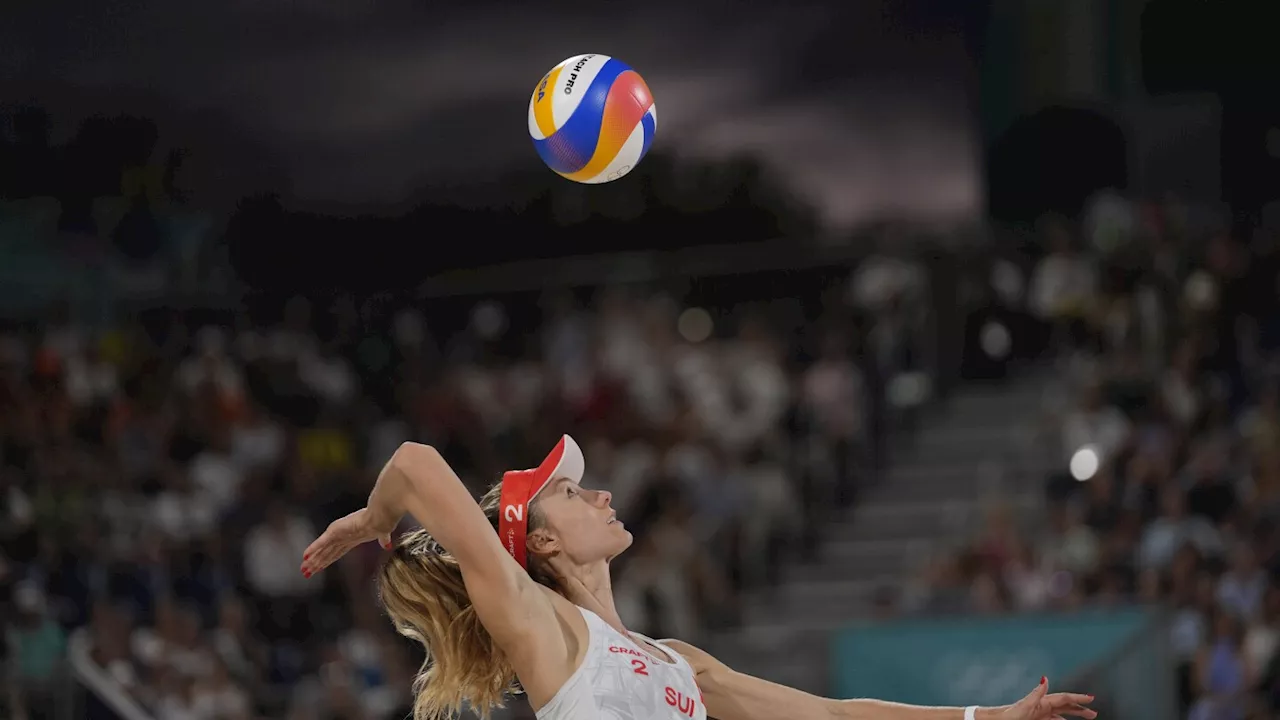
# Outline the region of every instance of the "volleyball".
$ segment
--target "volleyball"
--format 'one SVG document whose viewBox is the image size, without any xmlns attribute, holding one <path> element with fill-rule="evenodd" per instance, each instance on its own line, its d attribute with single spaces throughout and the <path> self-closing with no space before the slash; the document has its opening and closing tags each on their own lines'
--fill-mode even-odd
<svg viewBox="0 0 1280 720">
<path fill-rule="evenodd" d="M 650 90 L 639 74 L 625 63 L 605 55 L 586 54 L 572 56 L 552 68 L 535 87 L 528 109 L 528 128 L 539 156 L 550 169 L 573 182 L 600 184 L 621 178 L 635 168 L 650 148 L 656 129 L 656 109 Z"/>
</svg>

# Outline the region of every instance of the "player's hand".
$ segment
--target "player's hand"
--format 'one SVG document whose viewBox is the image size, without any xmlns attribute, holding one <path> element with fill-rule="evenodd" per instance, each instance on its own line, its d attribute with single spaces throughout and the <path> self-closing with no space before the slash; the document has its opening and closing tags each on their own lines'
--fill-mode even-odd
<svg viewBox="0 0 1280 720">
<path fill-rule="evenodd" d="M 1086 706 L 1095 699 L 1091 695 L 1072 693 L 1058 693 L 1048 694 L 1047 689 L 1047 678 L 1042 678 L 1040 684 L 1025 697 L 1017 703 L 997 709 L 995 716 L 1001 720 L 1063 720 L 1067 717 L 1083 718 L 1090 720 L 1097 717 L 1097 712 Z"/>
<path fill-rule="evenodd" d="M 398 518 L 380 517 L 368 508 L 363 508 L 332 522 L 324 532 L 304 552 L 301 568 L 302 573 L 307 577 L 329 566 L 355 547 L 372 540 L 377 540 L 384 549 L 391 549 L 391 535 L 398 523 Z"/>
</svg>

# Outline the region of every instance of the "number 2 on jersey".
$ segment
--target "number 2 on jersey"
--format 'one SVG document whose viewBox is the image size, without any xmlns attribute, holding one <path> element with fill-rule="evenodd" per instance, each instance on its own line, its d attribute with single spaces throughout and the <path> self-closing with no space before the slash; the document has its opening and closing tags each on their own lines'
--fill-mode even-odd
<svg viewBox="0 0 1280 720">
<path fill-rule="evenodd" d="M 633 658 L 631 661 L 634 673 L 639 675 L 648 676 L 647 665 L 643 660 Z"/>
</svg>

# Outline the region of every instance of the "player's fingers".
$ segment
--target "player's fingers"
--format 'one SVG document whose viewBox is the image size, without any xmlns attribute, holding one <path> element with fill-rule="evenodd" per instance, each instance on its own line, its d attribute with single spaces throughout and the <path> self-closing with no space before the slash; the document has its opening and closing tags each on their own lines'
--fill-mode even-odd
<svg viewBox="0 0 1280 720">
<path fill-rule="evenodd" d="M 1094 696 L 1086 694 L 1074 693 L 1055 693 L 1047 698 L 1054 707 L 1069 705 L 1086 705 L 1094 700 Z"/>
<path fill-rule="evenodd" d="M 327 542 L 327 537 L 323 534 L 311 542 L 304 551 L 302 559 L 305 562 L 309 560 L 318 553 L 319 549 L 323 547 Z"/>
<path fill-rule="evenodd" d="M 325 550 L 322 554 L 320 564 L 316 571 L 323 570 L 336 562 L 350 550 L 352 546 L 348 543 L 336 543 Z"/>
<path fill-rule="evenodd" d="M 318 546 L 310 549 L 304 554 L 304 558 L 300 568 L 303 575 L 308 577 L 318 571 L 321 566 L 321 559 L 327 546 Z"/>
<path fill-rule="evenodd" d="M 303 574 L 309 576 L 325 569 L 343 555 L 347 550 L 343 543 L 335 539 L 318 547 L 303 564 Z"/>
<path fill-rule="evenodd" d="M 325 555 L 331 543 L 327 535 L 322 535 L 310 544 L 304 552 L 300 569 L 305 574 L 310 574 L 316 571 L 319 566 L 321 557 Z"/>
<path fill-rule="evenodd" d="M 1082 704 L 1070 701 L 1070 699 L 1062 696 L 1049 696 L 1040 707 L 1045 711 L 1065 715 L 1082 718 L 1090 720 L 1098 715 L 1095 711 Z"/>
<path fill-rule="evenodd" d="M 332 525 L 331 525 L 304 550 L 303 559 L 304 562 L 312 560 L 322 554 L 329 546 L 333 545 L 336 539 L 336 534 Z"/>
</svg>

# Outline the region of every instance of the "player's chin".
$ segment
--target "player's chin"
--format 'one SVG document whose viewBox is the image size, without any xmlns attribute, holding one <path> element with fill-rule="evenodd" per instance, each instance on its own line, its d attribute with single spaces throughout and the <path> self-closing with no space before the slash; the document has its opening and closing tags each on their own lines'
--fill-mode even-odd
<svg viewBox="0 0 1280 720">
<path fill-rule="evenodd" d="M 614 539 L 613 547 L 609 548 L 609 554 L 605 562 L 612 562 L 630 547 L 632 541 L 631 534 L 631 530 L 622 530 L 621 535 L 622 537 Z"/>
<path fill-rule="evenodd" d="M 620 554 L 629 548 L 632 544 L 634 540 L 632 533 L 619 524 L 610 528 L 615 537 L 611 540 L 614 547 L 613 557 Z"/>
</svg>

